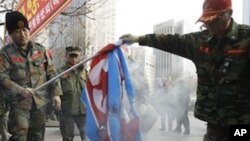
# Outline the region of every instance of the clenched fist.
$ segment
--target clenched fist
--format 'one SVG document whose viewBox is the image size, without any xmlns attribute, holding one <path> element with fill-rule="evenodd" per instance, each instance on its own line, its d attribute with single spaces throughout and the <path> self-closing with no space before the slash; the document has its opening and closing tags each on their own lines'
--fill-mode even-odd
<svg viewBox="0 0 250 141">
<path fill-rule="evenodd" d="M 31 88 L 24 88 L 22 89 L 20 95 L 21 93 L 22 97 L 27 98 L 28 97 L 32 97 L 34 93 L 33 89 Z"/>
<path fill-rule="evenodd" d="M 123 40 L 123 43 L 128 44 L 132 44 L 139 41 L 139 36 L 137 36 L 130 34 L 124 34 L 126 35 L 122 35 L 119 39 Z"/>
<path fill-rule="evenodd" d="M 53 105 L 55 108 L 55 110 L 59 110 L 57 111 L 61 110 L 61 101 L 60 96 L 53 96 Z"/>
</svg>

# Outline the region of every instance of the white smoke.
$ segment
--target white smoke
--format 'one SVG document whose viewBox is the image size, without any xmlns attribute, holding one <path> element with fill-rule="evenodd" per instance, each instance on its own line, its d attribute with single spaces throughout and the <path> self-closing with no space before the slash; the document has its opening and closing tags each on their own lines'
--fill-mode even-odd
<svg viewBox="0 0 250 141">
<path fill-rule="evenodd" d="M 177 116 L 181 116 L 180 113 L 183 113 L 183 110 L 188 110 L 193 113 L 192 108 L 194 100 L 190 100 L 195 98 L 196 88 L 196 77 L 193 73 L 189 73 L 190 75 L 175 74 L 172 76 L 170 76 L 168 80 L 164 79 L 159 79 L 155 80 L 153 93 L 150 94 L 149 87 L 149 83 L 145 78 L 143 69 L 141 69 L 144 64 L 143 60 L 138 57 L 136 59 L 130 56 L 126 56 L 126 60 L 132 81 L 136 94 L 136 101 L 135 101 L 140 118 L 142 131 L 143 135 L 143 141 L 153 138 L 149 135 L 151 131 L 153 135 L 156 129 L 159 133 L 163 132 L 165 136 L 174 136 L 179 135 L 185 137 L 183 134 L 185 130 L 182 125 L 182 134 L 177 134 L 173 132 L 176 127 L 176 122 Z M 165 125 L 165 131 L 160 131 L 161 125 L 161 115 L 166 114 Z M 170 116 L 172 119 L 172 127 L 168 130 L 169 126 L 168 119 Z M 192 135 L 192 123 L 190 123 L 190 131 Z M 199 135 L 201 139 L 204 133 Z M 161 139 L 159 136 L 159 141 Z M 200 128 L 204 128 L 203 126 Z"/>
</svg>

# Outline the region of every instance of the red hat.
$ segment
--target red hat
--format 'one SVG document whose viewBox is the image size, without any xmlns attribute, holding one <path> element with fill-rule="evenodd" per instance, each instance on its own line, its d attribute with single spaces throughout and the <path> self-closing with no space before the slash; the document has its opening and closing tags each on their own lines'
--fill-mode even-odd
<svg viewBox="0 0 250 141">
<path fill-rule="evenodd" d="M 199 19 L 198 18 L 197 22 L 204 22 L 211 21 L 215 19 L 226 10 L 229 9 L 231 9 L 232 5 L 231 0 L 205 0 L 203 4 L 203 13 Z"/>
</svg>

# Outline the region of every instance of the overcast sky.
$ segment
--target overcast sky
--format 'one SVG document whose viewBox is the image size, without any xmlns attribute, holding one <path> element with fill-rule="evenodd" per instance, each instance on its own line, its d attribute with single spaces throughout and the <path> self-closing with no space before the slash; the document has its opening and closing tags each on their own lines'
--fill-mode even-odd
<svg viewBox="0 0 250 141">
<path fill-rule="evenodd" d="M 153 25 L 172 19 L 179 20 L 185 20 L 189 23 L 199 26 L 202 24 L 195 24 L 195 23 L 202 13 L 202 5 L 204 0 L 117 0 L 117 9 L 116 34 L 117 38 L 124 34 L 129 33 L 135 34 L 139 35 L 153 32 Z M 242 23 L 242 0 L 232 0 L 233 10 L 234 10 L 233 17 L 238 23 Z"/>
<path fill-rule="evenodd" d="M 124 34 L 129 33 L 135 34 L 139 35 L 153 32 L 153 25 L 172 19 L 179 20 L 186 20 L 188 23 L 193 24 L 198 27 L 201 24 L 195 24 L 196 20 L 198 19 L 202 12 L 202 6 L 203 0 L 116 0 L 117 7 L 116 16 L 117 16 L 116 25 L 116 38 L 117 38 Z M 242 23 L 242 0 L 232 0 L 234 13 L 233 14 L 234 19 L 239 23 Z"/>
</svg>

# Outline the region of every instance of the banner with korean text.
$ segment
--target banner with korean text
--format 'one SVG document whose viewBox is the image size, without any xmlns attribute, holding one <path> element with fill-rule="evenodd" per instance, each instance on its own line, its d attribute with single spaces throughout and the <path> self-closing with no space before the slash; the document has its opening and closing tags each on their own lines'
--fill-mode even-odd
<svg viewBox="0 0 250 141">
<path fill-rule="evenodd" d="M 16 10 L 22 12 L 27 18 L 29 22 L 30 31 L 31 37 L 32 37 L 47 25 L 61 12 L 67 7 L 72 0 L 22 0 L 18 5 Z"/>
</svg>

